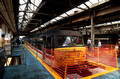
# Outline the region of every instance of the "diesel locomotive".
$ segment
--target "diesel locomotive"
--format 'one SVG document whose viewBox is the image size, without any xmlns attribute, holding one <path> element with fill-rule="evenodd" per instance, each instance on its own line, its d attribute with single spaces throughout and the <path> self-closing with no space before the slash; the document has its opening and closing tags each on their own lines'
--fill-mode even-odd
<svg viewBox="0 0 120 79">
<path fill-rule="evenodd" d="M 30 36 L 26 38 L 27 43 L 28 41 L 28 45 L 31 49 L 31 45 L 30 47 L 31 44 L 32 46 L 35 50 L 38 50 L 40 58 L 49 65 L 53 65 L 51 66 L 55 68 L 61 67 L 64 67 L 66 64 L 67 61 L 67 66 L 72 66 L 84 63 L 85 59 L 85 52 L 86 48 L 84 46 L 83 38 L 78 31 L 65 29 L 64 30 L 60 29 L 56 29 L 58 30 L 53 30 L 49 31 L 34 35 L 35 36 Z"/>
</svg>

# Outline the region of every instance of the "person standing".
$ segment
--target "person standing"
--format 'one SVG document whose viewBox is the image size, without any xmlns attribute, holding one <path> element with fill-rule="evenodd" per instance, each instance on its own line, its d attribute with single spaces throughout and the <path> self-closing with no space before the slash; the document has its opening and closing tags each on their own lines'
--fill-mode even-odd
<svg viewBox="0 0 120 79">
<path fill-rule="evenodd" d="M 88 38 L 87 42 L 88 48 L 90 48 L 91 42 L 92 41 Z"/>
<path fill-rule="evenodd" d="M 70 37 L 66 37 L 66 39 L 63 45 L 61 46 L 69 46 L 71 42 L 71 38 Z"/>
<path fill-rule="evenodd" d="M 5 41 L 4 37 L 2 37 L 1 42 L 2 47 L 4 47 L 5 43 Z"/>
<path fill-rule="evenodd" d="M 99 41 L 98 39 L 98 47 L 101 48 L 102 46 L 100 39 Z"/>
<path fill-rule="evenodd" d="M 119 48 L 117 44 L 115 47 L 117 54 L 118 55 L 119 54 L 118 51 Z"/>
<path fill-rule="evenodd" d="M 18 37 L 16 40 L 17 45 L 21 44 L 20 43 L 20 41 Z"/>
</svg>

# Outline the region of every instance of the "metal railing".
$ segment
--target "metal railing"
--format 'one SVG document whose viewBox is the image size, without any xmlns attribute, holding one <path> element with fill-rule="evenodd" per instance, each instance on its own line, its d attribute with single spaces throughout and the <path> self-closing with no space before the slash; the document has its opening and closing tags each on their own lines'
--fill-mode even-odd
<svg viewBox="0 0 120 79">
<path fill-rule="evenodd" d="M 2 79 L 2 77 L 4 70 L 5 59 L 4 56 L 4 48 L 0 48 L 0 79 Z"/>
<path fill-rule="evenodd" d="M 4 54 L 6 58 L 6 66 L 9 66 L 7 62 L 8 57 L 20 56 L 22 63 L 23 64 L 27 65 L 26 64 L 26 49 L 22 44 L 20 45 L 5 45 L 3 46 L 5 50 L 4 49 Z M 22 53 L 22 54 L 21 55 L 21 53 Z"/>
</svg>

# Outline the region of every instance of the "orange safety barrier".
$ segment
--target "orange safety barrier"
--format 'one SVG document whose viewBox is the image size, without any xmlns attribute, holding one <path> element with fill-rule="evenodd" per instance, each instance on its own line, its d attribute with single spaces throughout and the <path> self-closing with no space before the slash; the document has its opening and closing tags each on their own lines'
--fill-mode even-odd
<svg viewBox="0 0 120 79">
<path fill-rule="evenodd" d="M 43 48 L 43 55 L 44 53 L 42 61 L 43 60 L 45 63 L 46 61 L 46 65 L 47 64 L 50 66 L 54 66 L 54 58 L 52 54 L 50 53 L 52 53 L 51 50 L 52 49 Z"/>
<path fill-rule="evenodd" d="M 105 46 L 101 48 L 95 47 L 94 49 L 90 49 L 86 48 L 86 50 L 82 51 L 82 49 L 78 49 L 80 50 L 75 52 L 75 47 L 74 50 L 69 49 L 64 51 L 65 47 L 63 50 L 54 51 L 55 53 L 54 57 L 54 61 L 55 63 L 58 62 L 54 67 L 55 67 L 54 69 L 64 78 L 74 79 L 75 78 L 79 79 L 85 77 L 96 74 L 97 73 L 104 72 L 111 69 L 105 67 L 107 66 L 111 66 L 112 67 L 117 68 L 117 59 L 116 52 L 114 47 L 116 46 L 113 45 L 102 45 Z M 77 58 L 78 54 L 79 56 L 78 52 L 80 52 L 80 58 Z M 100 63 L 104 65 L 100 65 L 96 63 Z M 91 61 L 95 63 L 91 63 L 88 61 Z M 105 64 L 106 66 L 104 66 Z"/>
<path fill-rule="evenodd" d="M 111 67 L 118 68 L 117 61 L 117 56 L 115 48 L 115 45 L 102 45 L 102 47 L 101 48 L 97 47 L 96 47 L 93 49 L 89 49 L 86 47 L 71 47 L 61 48 L 57 48 L 53 50 L 54 49 L 48 49 L 43 47 L 42 56 L 42 60 L 52 68 L 59 73 L 59 75 L 65 79 L 67 78 L 72 79 L 76 79 L 74 78 L 80 79 L 84 77 L 90 76 L 95 74 L 97 73 L 104 72 L 111 69 Z M 28 43 L 27 43 L 30 48 L 35 50 L 36 51 L 38 50 L 36 49 Z M 107 67 L 108 65 L 108 69 Z"/>
<path fill-rule="evenodd" d="M 75 74 L 73 73 L 78 73 L 79 69 L 78 69 L 80 65 L 84 64 L 85 58 L 85 47 L 67 47 L 69 48 L 65 47 L 67 48 L 59 48 L 54 50 L 54 68 L 61 76 L 61 77 L 66 78 L 70 77 L 68 78 L 76 77 L 78 76 L 71 76 Z M 80 76 L 79 77 L 80 79 Z"/>
<path fill-rule="evenodd" d="M 29 43 L 26 43 L 27 47 L 36 54 L 42 59 L 42 52 L 38 49 L 34 47 Z M 39 56 L 38 54 L 39 52 Z"/>
<path fill-rule="evenodd" d="M 97 62 L 110 66 L 114 67 L 118 67 L 117 66 L 116 62 L 117 64 L 116 59 L 116 52 L 114 47 L 116 46 L 113 45 L 104 45 L 103 47 L 99 49 L 98 47 L 97 50 L 98 50 L 96 53 L 96 49 L 91 50 L 92 49 L 87 49 L 90 50 L 87 54 L 86 53 L 86 58 L 89 60 Z M 98 53 L 97 54 L 97 52 L 98 52 Z M 97 61 L 97 60 L 98 60 L 99 61 Z"/>
</svg>

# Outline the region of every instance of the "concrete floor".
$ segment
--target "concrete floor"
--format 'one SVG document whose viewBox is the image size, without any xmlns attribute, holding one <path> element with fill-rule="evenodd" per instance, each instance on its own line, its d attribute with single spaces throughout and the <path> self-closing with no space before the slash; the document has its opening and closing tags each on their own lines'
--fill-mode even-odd
<svg viewBox="0 0 120 79">
<path fill-rule="evenodd" d="M 21 53 L 23 52 L 18 51 L 20 52 L 14 52 L 13 51 L 12 56 L 21 56 L 22 62 L 22 64 L 20 65 L 15 65 L 7 66 L 5 67 L 5 71 L 3 77 L 3 79 L 54 79 L 54 78 L 42 65 L 30 52 L 26 49 L 26 65 L 25 62 L 25 56 Z M 107 74 L 102 75 L 92 79 L 120 79 L 120 69 L 119 70 L 111 72 Z M 118 67 L 120 68 L 120 56 L 118 56 Z M 22 47 L 16 47 L 12 50 L 21 49 L 22 49 Z"/>
<path fill-rule="evenodd" d="M 25 59 L 23 54 L 21 53 L 23 52 L 18 51 L 20 52 L 14 52 L 13 51 L 12 56 L 21 56 L 22 61 L 22 65 L 15 65 L 7 66 L 5 67 L 5 71 L 3 77 L 3 79 L 54 79 L 54 78 L 42 65 L 27 49 L 26 54 L 26 66 L 25 63 Z M 20 49 L 23 47 L 16 47 L 12 50 Z"/>
<path fill-rule="evenodd" d="M 118 67 L 119 69 L 116 71 L 111 72 L 97 77 L 95 78 L 91 78 L 94 79 L 120 79 L 120 55 L 118 57 Z"/>
</svg>

